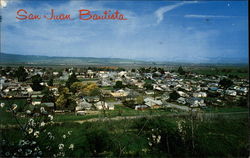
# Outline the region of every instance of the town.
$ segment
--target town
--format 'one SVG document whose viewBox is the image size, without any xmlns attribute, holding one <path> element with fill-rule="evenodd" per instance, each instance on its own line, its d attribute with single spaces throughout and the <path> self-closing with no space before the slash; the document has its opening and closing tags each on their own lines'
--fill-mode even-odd
<svg viewBox="0 0 250 158">
<path fill-rule="evenodd" d="M 42 105 L 51 111 L 57 113 L 74 113 L 77 115 L 86 115 L 94 112 L 107 111 L 111 111 L 117 108 L 127 108 L 131 110 L 135 110 L 145 111 L 155 109 L 170 109 L 180 111 L 205 111 L 210 108 L 217 107 L 247 107 L 247 100 L 249 81 L 248 79 L 232 75 L 204 75 L 188 71 L 180 66 L 174 70 L 168 70 L 158 67 L 143 67 L 128 69 L 117 67 L 62 68 L 60 70 L 47 67 L 21 67 L 1 67 L 0 87 L 1 91 L 0 95 L 2 100 L 25 100 L 26 108 L 21 109 L 31 110 Z M 120 114 L 123 111 L 119 110 Z"/>
</svg>

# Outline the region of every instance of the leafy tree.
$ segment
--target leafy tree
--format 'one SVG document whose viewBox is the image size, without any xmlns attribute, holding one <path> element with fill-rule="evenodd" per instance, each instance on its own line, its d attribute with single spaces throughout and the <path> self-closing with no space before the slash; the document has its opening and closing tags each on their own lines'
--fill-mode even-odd
<svg viewBox="0 0 250 158">
<path fill-rule="evenodd" d="M 116 81 L 116 83 L 114 87 L 116 89 L 120 89 L 125 87 L 122 82 L 123 81 Z"/>
<path fill-rule="evenodd" d="M 148 82 L 147 81 L 144 85 L 144 89 L 145 88 L 148 90 L 153 90 L 153 86 L 152 83 Z"/>
<path fill-rule="evenodd" d="M 69 77 L 66 83 L 66 87 L 70 88 L 70 87 L 74 82 L 78 82 L 79 81 L 76 76 L 75 73 L 71 73 L 73 74 L 69 76 L 71 77 Z"/>
<path fill-rule="evenodd" d="M 118 67 L 116 71 L 125 71 L 125 69 L 120 67 L 119 68 Z"/>
<path fill-rule="evenodd" d="M 166 73 L 164 72 L 166 71 L 162 68 L 158 68 L 158 71 L 162 74 Z"/>
<path fill-rule="evenodd" d="M 102 93 L 101 92 L 99 88 L 95 88 L 91 90 L 89 94 L 91 96 L 98 96 Z"/>
<path fill-rule="evenodd" d="M 181 75 L 184 75 L 185 73 L 185 72 L 182 67 L 181 65 L 178 69 L 178 73 Z"/>
<path fill-rule="evenodd" d="M 83 82 L 74 82 L 70 87 L 70 91 L 74 93 L 80 92 L 84 87 L 85 89 L 85 86 Z"/>
<path fill-rule="evenodd" d="M 44 95 L 42 99 L 42 102 L 55 102 L 55 97 L 52 91 L 50 90 L 48 89 L 50 88 L 45 88 L 42 92 L 43 96 Z"/>
<path fill-rule="evenodd" d="M 84 87 L 81 91 L 82 94 L 88 96 L 96 96 L 100 94 L 100 91 L 98 87 L 95 83 L 89 83 L 84 86 Z"/>
<path fill-rule="evenodd" d="M 67 98 L 66 95 L 63 94 L 59 95 L 59 96 L 56 101 L 56 107 L 60 109 L 63 109 L 65 106 L 67 102 Z"/>
<path fill-rule="evenodd" d="M 43 81 L 40 75 L 38 74 L 34 76 L 32 76 L 32 85 L 31 86 L 34 91 L 39 91 L 43 90 L 44 86 L 41 85 L 41 84 Z"/>
<path fill-rule="evenodd" d="M 143 96 L 138 96 L 136 99 L 136 103 L 139 104 L 144 104 L 144 100 Z"/>
<path fill-rule="evenodd" d="M 180 96 L 176 91 L 173 91 L 173 92 L 169 94 L 170 100 L 174 100 L 173 101 L 177 100 Z"/>
<path fill-rule="evenodd" d="M 23 66 L 19 66 L 16 72 L 15 73 L 16 78 L 17 77 L 19 82 L 21 82 L 25 81 L 28 75 L 28 74 L 24 68 Z"/>
<path fill-rule="evenodd" d="M 223 78 L 224 79 L 220 80 L 219 84 L 222 88 L 226 89 L 233 85 L 233 81 L 229 79 Z"/>
<path fill-rule="evenodd" d="M 76 104 L 75 100 L 71 94 L 70 93 L 68 88 L 66 87 L 62 88 L 61 87 L 59 92 L 60 94 L 59 96 L 56 100 L 56 104 L 57 108 L 62 109 L 74 110 L 76 106 Z"/>
<path fill-rule="evenodd" d="M 53 78 L 50 78 L 48 82 L 48 86 L 53 86 L 54 81 Z"/>
</svg>

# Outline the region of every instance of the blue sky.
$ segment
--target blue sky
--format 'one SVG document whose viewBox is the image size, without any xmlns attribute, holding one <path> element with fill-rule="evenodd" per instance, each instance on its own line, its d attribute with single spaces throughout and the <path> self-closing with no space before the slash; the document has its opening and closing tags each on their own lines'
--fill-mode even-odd
<svg viewBox="0 0 250 158">
<path fill-rule="evenodd" d="M 76 0 L 62 1 L 64 0 L 53 1 L 39 0 L 41 1 L 3 0 L 4 4 L 1 9 L 2 18 L 1 31 L 1 52 L 15 54 L 35 55 L 58 56 L 89 57 L 105 57 L 118 58 L 139 59 L 157 61 L 167 61 L 202 62 L 214 62 L 211 60 L 222 59 L 244 62 L 248 61 L 248 1 L 144 1 L 82 1 Z M 92 13 L 101 14 L 106 10 L 110 10 L 114 11 L 118 10 L 129 20 L 119 21 L 82 21 L 78 19 L 78 9 L 89 9 Z M 21 20 L 16 19 L 16 12 L 20 9 L 24 9 L 33 14 L 49 15 L 51 8 L 57 13 L 71 14 L 76 20 L 63 21 L 33 20 Z"/>
</svg>

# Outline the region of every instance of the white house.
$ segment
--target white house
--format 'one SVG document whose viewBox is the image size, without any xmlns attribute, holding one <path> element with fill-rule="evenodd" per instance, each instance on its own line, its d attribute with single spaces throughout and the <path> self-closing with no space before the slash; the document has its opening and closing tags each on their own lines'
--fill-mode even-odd
<svg viewBox="0 0 250 158">
<path fill-rule="evenodd" d="M 97 110 L 104 110 L 102 109 L 107 110 L 114 110 L 114 105 L 112 105 L 102 101 L 100 101 L 94 104 Z"/>
<path fill-rule="evenodd" d="M 207 93 L 205 92 L 196 92 L 198 93 L 193 93 L 193 97 L 195 97 L 202 98 L 207 97 Z"/>
<path fill-rule="evenodd" d="M 228 95 L 232 96 L 236 96 L 237 94 L 238 93 L 234 90 L 227 90 L 224 92 Z"/>
</svg>

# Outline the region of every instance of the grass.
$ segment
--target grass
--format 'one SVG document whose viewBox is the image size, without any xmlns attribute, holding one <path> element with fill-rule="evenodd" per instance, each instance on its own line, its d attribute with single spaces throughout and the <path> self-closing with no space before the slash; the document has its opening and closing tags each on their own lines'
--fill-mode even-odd
<svg viewBox="0 0 250 158">
<path fill-rule="evenodd" d="M 205 109 L 205 112 L 221 113 L 225 113 L 240 112 L 248 112 L 248 109 L 243 107 L 237 107 L 239 106 L 235 107 L 237 106 L 233 107 L 209 107 Z"/>
<path fill-rule="evenodd" d="M 224 157 L 241 157 L 247 154 L 247 138 L 248 136 L 246 123 L 244 119 L 240 119 L 233 122 L 230 120 L 223 120 L 201 121 L 203 122 L 196 121 L 195 131 L 194 129 L 195 137 L 196 150 L 193 154 L 190 151 L 191 144 L 189 144 L 190 138 L 190 128 L 188 120 L 185 120 L 188 126 L 183 130 L 187 130 L 185 139 L 187 140 L 185 144 L 181 144 L 180 142 L 176 121 L 180 121 L 180 118 L 169 118 L 160 117 L 153 119 L 124 120 L 116 121 L 110 121 L 104 122 L 100 121 L 94 122 L 87 122 L 83 124 L 68 122 L 51 126 L 47 128 L 47 131 L 51 131 L 57 138 L 53 142 L 58 149 L 57 144 L 64 142 L 66 148 L 71 142 L 75 147 L 73 152 L 70 152 L 65 156 L 70 157 L 118 157 L 119 153 L 120 147 L 124 149 L 121 155 L 123 157 L 166 157 L 167 152 L 166 150 L 164 141 L 166 132 L 167 132 L 167 136 L 170 141 L 170 153 L 171 157 L 186 157 L 199 157 L 205 157 L 209 156 Z M 158 128 L 161 130 L 162 138 L 162 143 L 158 145 L 151 147 L 148 144 L 148 138 L 152 133 L 152 129 Z M 3 136 L 8 138 L 13 141 L 17 141 L 21 136 L 17 129 L 5 129 L 0 137 L 1 140 Z M 72 131 L 72 135 L 63 140 L 61 136 L 69 131 Z M 46 144 L 45 139 L 42 143 Z M 142 133 L 138 134 L 141 130 L 142 128 Z"/>
<path fill-rule="evenodd" d="M 26 108 L 27 104 L 27 103 L 26 99 L 2 99 L 1 98 L 0 103 L 5 103 L 5 106 L 2 108 L 0 108 L 0 114 L 1 118 L 0 120 L 0 124 L 4 125 L 7 124 L 16 124 L 16 120 L 13 117 L 12 113 L 10 112 L 8 112 L 8 107 L 9 107 L 14 104 L 18 105 L 17 106 L 17 111 L 22 111 Z M 26 119 L 24 118 L 20 118 L 21 122 L 25 121 Z"/>
<path fill-rule="evenodd" d="M 73 113 L 60 114 L 56 114 L 55 117 L 55 121 L 58 122 L 68 122 L 72 121 L 85 120 L 95 118 L 102 118 L 106 117 L 110 118 L 120 116 L 147 116 L 154 115 L 167 114 L 171 112 L 164 109 L 159 109 L 145 110 L 139 111 L 141 110 L 135 110 L 128 107 L 126 107 L 122 105 L 115 105 L 115 110 L 105 111 L 105 115 L 104 116 L 104 112 L 100 110 L 99 113 L 95 114 L 91 114 L 81 115 L 78 116 Z"/>
</svg>

